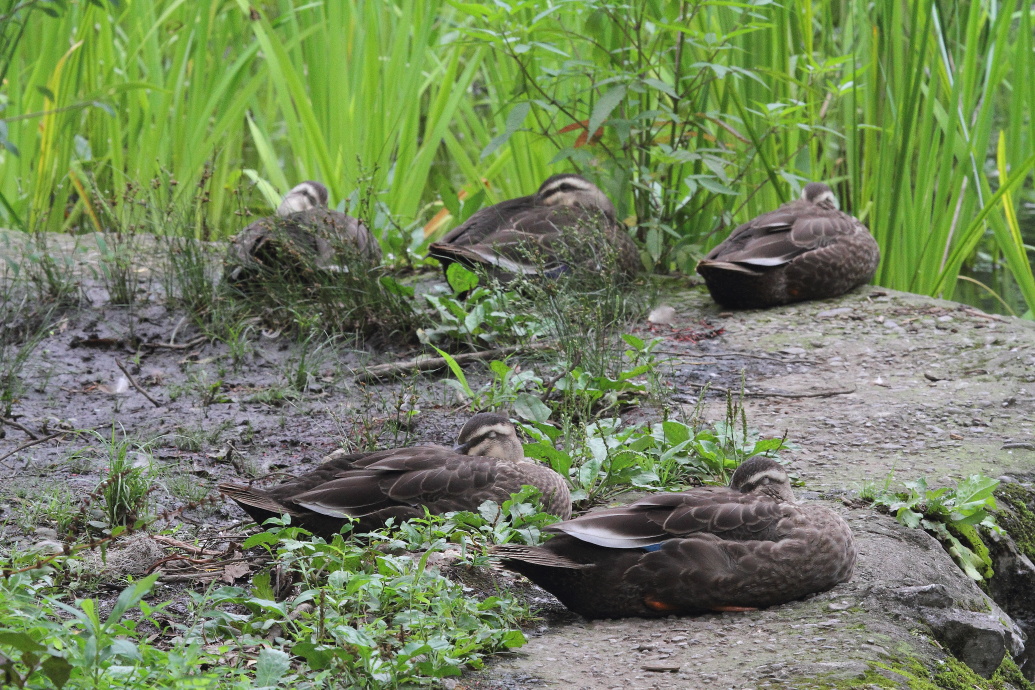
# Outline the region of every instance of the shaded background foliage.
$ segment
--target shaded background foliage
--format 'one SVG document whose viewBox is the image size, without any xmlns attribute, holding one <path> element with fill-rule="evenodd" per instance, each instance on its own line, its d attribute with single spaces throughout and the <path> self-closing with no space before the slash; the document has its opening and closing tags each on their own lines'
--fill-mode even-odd
<svg viewBox="0 0 1035 690">
<path fill-rule="evenodd" d="M 1001 265 L 1010 279 L 996 282 L 1004 300 L 1020 311 L 1035 305 L 1035 282 L 1021 228 L 1035 161 L 1033 9 L 1018 0 L 850 2 L 846 0 L 577 2 L 445 3 L 417 0 L 360 2 L 135 1 L 5 0 L 0 5 L 0 160 L 0 223 L 35 230 L 100 229 L 105 205 L 132 228 L 142 197 L 125 193 L 127 186 L 145 187 L 153 204 L 175 201 L 188 208 L 197 237 L 222 238 L 242 227 L 241 211 L 265 213 L 283 191 L 302 178 L 326 181 L 335 202 L 363 211 L 397 261 L 422 248 L 428 235 L 450 225 L 442 210 L 456 207 L 455 196 L 483 193 L 486 203 L 530 192 L 552 171 L 579 170 L 601 183 L 635 231 L 647 262 L 660 270 L 692 271 L 695 260 L 737 223 L 790 199 L 807 179 L 830 180 L 845 207 L 872 228 L 885 254 L 876 281 L 889 287 L 953 297 L 960 272 Z"/>
</svg>

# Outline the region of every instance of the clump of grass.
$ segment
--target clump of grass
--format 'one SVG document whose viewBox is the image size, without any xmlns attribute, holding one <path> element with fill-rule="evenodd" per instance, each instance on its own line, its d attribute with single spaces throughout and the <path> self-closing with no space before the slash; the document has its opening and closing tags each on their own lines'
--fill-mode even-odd
<svg viewBox="0 0 1035 690">
<path fill-rule="evenodd" d="M 108 529 L 123 526 L 133 526 L 137 521 L 146 517 L 150 493 L 153 489 L 154 469 L 150 445 L 125 436 L 119 436 L 114 427 L 108 437 L 94 431 L 86 432 L 98 440 L 102 449 L 102 456 L 107 463 L 106 476 L 94 493 L 99 499 L 99 507 L 106 519 Z"/>
</svg>

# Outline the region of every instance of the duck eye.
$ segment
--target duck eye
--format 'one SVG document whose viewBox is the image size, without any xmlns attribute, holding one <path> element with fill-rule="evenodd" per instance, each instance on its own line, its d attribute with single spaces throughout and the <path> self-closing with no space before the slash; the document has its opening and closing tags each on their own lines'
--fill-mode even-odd
<svg viewBox="0 0 1035 690">
<path fill-rule="evenodd" d="M 768 477 L 763 477 L 762 482 L 762 484 L 767 485 L 770 483 L 770 478 Z"/>
</svg>

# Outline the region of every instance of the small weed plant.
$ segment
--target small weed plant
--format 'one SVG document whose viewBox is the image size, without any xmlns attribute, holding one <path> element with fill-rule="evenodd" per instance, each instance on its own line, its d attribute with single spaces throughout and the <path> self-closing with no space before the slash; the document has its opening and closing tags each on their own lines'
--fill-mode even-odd
<svg viewBox="0 0 1035 690">
<path fill-rule="evenodd" d="M 477 511 L 414 520 L 365 535 L 362 542 L 341 534 L 326 542 L 278 519 L 269 521 L 270 528 L 246 540 L 245 548 L 258 547 L 293 577 L 288 591 L 275 587 L 270 572 L 255 574 L 250 588 L 224 586 L 204 592 L 191 592 L 190 615 L 165 613 L 171 602 L 155 601 L 153 590 L 159 573 L 129 584 L 105 616 L 103 602 L 89 598 L 68 602 L 60 570 L 73 567 L 76 555 L 58 556 L 45 566 L 32 568 L 30 555 L 12 555 L 0 561 L 5 577 L 0 578 L 0 678 L 6 688 L 95 688 L 194 687 L 198 688 L 325 687 L 389 688 L 434 684 L 467 668 L 480 668 L 486 655 L 522 646 L 526 641 L 518 626 L 531 614 L 506 592 L 479 599 L 429 565 L 433 555 L 450 549 L 455 567 L 486 564 L 488 543 L 539 543 L 541 527 L 556 519 L 537 511 L 535 491 L 528 488 L 500 506 L 488 502 Z"/>
<path fill-rule="evenodd" d="M 432 324 L 417 333 L 422 342 L 448 347 L 464 347 L 468 349 L 481 349 L 503 345 L 529 342 L 544 335 L 548 328 L 518 293 L 480 284 L 479 276 L 456 263 L 447 268 L 447 278 L 452 294 L 424 294 L 424 299 L 433 308 Z"/>
<path fill-rule="evenodd" d="M 670 419 L 650 425 L 641 424 L 626 426 L 617 418 L 602 419 L 586 426 L 568 423 L 560 428 L 540 421 L 524 425 L 524 429 L 534 440 L 525 446 L 525 454 L 547 463 L 557 472 L 568 477 L 573 486 L 572 499 L 586 507 L 632 488 L 655 491 L 678 490 L 703 483 L 725 485 L 737 467 L 747 458 L 763 455 L 779 459 L 779 452 L 793 448 L 785 439 L 762 438 L 743 422 L 743 409 L 730 396 L 727 408 L 727 419 L 708 428 L 689 422 Z"/>
<path fill-rule="evenodd" d="M 1002 533 L 992 513 L 996 506 L 993 493 L 1000 481 L 979 475 L 973 475 L 960 482 L 954 487 L 929 488 L 925 478 L 903 482 L 904 491 L 890 491 L 890 477 L 883 486 L 869 485 L 860 493 L 863 498 L 895 515 L 897 520 L 908 527 L 924 529 L 939 539 L 967 575 L 977 581 L 993 577 L 992 564 L 987 547 L 981 537 L 981 530 Z"/>
</svg>

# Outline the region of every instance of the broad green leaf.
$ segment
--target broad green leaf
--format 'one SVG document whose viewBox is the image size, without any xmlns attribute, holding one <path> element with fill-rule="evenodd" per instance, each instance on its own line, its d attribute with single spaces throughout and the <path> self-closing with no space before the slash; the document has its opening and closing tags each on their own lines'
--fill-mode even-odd
<svg viewBox="0 0 1035 690">
<path fill-rule="evenodd" d="M 472 290 L 479 284 L 479 276 L 456 262 L 449 265 L 446 271 L 446 276 L 447 280 L 455 295 Z"/>
<path fill-rule="evenodd" d="M 528 392 L 521 392 L 516 397 L 513 404 L 513 408 L 516 415 L 521 418 L 527 420 L 540 423 L 546 423 L 553 411 L 538 397 Z"/>
<path fill-rule="evenodd" d="M 290 668 L 291 656 L 280 650 L 269 648 L 263 648 L 260 652 L 256 664 L 256 685 L 260 687 L 276 687 Z"/>
<path fill-rule="evenodd" d="M 8 629 L 9 630 L 0 630 L 0 644 L 8 646 L 24 653 L 30 653 L 41 654 L 47 650 L 47 647 L 37 642 L 27 633 Z"/>
<path fill-rule="evenodd" d="M 64 687 L 70 678 L 73 668 L 72 664 L 62 657 L 56 656 L 47 656 L 40 665 L 45 676 L 59 689 Z"/>
<path fill-rule="evenodd" d="M 662 428 L 664 432 L 664 438 L 669 443 L 675 445 L 684 443 L 692 438 L 692 434 L 691 430 L 685 423 L 669 420 L 662 423 Z"/>
</svg>

